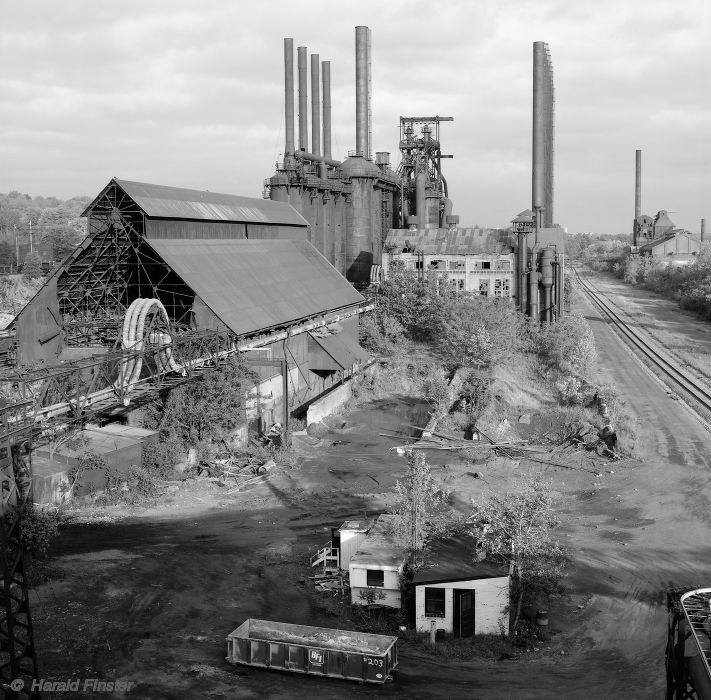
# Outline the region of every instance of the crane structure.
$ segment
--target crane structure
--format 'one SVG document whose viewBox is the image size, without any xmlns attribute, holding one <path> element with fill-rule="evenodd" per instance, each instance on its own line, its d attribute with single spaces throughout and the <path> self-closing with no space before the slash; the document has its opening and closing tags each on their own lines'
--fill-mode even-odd
<svg viewBox="0 0 711 700">
<path fill-rule="evenodd" d="M 441 160 L 454 156 L 442 154 L 440 140 L 440 123 L 454 121 L 453 117 L 432 116 L 428 117 L 401 116 L 399 148 L 401 159 L 397 172 L 401 183 L 401 228 L 407 228 L 408 224 L 416 222 L 410 218 L 416 216 L 417 228 L 443 228 L 449 223 L 446 216 L 451 216 L 451 203 L 448 198 L 447 182 L 442 173 Z"/>
</svg>

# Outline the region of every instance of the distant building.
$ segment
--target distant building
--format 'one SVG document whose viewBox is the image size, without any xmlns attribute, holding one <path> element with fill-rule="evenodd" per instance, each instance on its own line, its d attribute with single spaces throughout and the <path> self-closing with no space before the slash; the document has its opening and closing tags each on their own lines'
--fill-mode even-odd
<svg viewBox="0 0 711 700">
<path fill-rule="evenodd" d="M 511 297 L 516 296 L 515 249 L 516 244 L 512 234 L 507 230 L 472 228 L 390 230 L 384 244 L 383 261 L 383 275 L 386 280 L 389 271 L 398 267 L 413 270 L 435 270 L 447 272 L 448 283 L 452 292 L 470 292 L 486 296 Z"/>
<path fill-rule="evenodd" d="M 666 210 L 660 210 L 654 218 L 643 214 L 637 217 L 635 224 L 635 234 L 634 239 L 637 252 L 641 255 L 654 257 L 673 264 L 689 264 L 699 252 L 701 245 L 701 240 L 688 231 L 675 227 Z"/>
<path fill-rule="evenodd" d="M 677 265 L 689 264 L 698 254 L 701 247 L 701 241 L 689 232 L 682 229 L 673 229 L 662 237 L 651 241 L 639 247 L 638 251 L 640 255 L 654 257 L 662 261 Z"/>
</svg>

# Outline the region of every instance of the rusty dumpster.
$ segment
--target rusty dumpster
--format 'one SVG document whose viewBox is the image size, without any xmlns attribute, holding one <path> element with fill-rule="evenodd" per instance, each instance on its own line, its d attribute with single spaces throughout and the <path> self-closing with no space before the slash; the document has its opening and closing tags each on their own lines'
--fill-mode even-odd
<svg viewBox="0 0 711 700">
<path fill-rule="evenodd" d="M 273 669 L 374 683 L 383 683 L 392 679 L 397 666 L 397 637 L 252 619 L 248 619 L 227 637 L 227 661 L 233 664 L 241 664 Z"/>
</svg>

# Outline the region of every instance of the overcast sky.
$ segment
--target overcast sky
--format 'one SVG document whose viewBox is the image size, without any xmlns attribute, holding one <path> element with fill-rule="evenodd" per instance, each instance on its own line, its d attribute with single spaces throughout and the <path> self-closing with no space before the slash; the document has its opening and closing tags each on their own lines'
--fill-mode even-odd
<svg viewBox="0 0 711 700">
<path fill-rule="evenodd" d="M 27 0 L 5 4 L 0 32 L 0 190 L 59 196 L 95 195 L 113 177 L 258 197 L 284 147 L 283 37 L 331 62 L 335 159 L 355 148 L 354 27 L 363 23 L 372 29 L 373 150 L 390 151 L 396 165 L 399 115 L 452 115 L 456 121 L 441 128 L 442 148 L 455 159 L 443 162 L 451 196 L 462 225 L 504 226 L 518 212 L 531 206 L 531 140 L 532 42 L 548 42 L 556 76 L 555 220 L 571 231 L 628 232 L 634 212 L 634 149 L 642 149 L 642 210 L 648 214 L 667 208 L 674 223 L 697 233 L 702 216 L 711 219 L 711 5 L 707 0 L 547 0 L 498 2 L 394 0 L 237 2 L 233 0 L 123 0 L 119 4 L 92 0 Z"/>
</svg>

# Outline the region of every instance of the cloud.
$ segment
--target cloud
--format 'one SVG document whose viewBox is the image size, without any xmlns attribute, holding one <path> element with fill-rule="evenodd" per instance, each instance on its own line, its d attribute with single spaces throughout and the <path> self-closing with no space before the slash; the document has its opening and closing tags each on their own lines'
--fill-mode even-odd
<svg viewBox="0 0 711 700">
<path fill-rule="evenodd" d="M 113 176 L 258 196 L 284 145 L 283 36 L 332 62 L 334 157 L 343 157 L 355 144 L 354 25 L 367 24 L 373 31 L 373 128 L 375 149 L 390 151 L 396 164 L 399 115 L 435 112 L 456 117 L 442 127 L 443 149 L 456 157 L 444 166 L 455 208 L 462 222 L 501 225 L 530 204 L 531 109 L 531 45 L 535 39 L 549 42 L 555 73 L 556 99 L 556 219 L 571 230 L 625 231 L 629 229 L 635 148 L 643 148 L 643 201 L 645 210 L 675 209 L 675 223 L 695 230 L 704 211 L 711 177 L 708 167 L 710 153 L 707 41 L 711 27 L 711 6 L 699 0 L 672 5 L 662 0 L 601 0 L 591 3 L 550 0 L 485 3 L 451 0 L 436 7 L 423 0 L 362 0 L 356 5 L 313 0 L 248 4 L 218 0 L 197 4 L 188 0 L 123 1 L 120 6 L 81 0 L 63 4 L 29 0 L 6 7 L 0 34 L 0 119 L 1 191 L 19 189 L 34 194 L 93 195 Z"/>
</svg>

